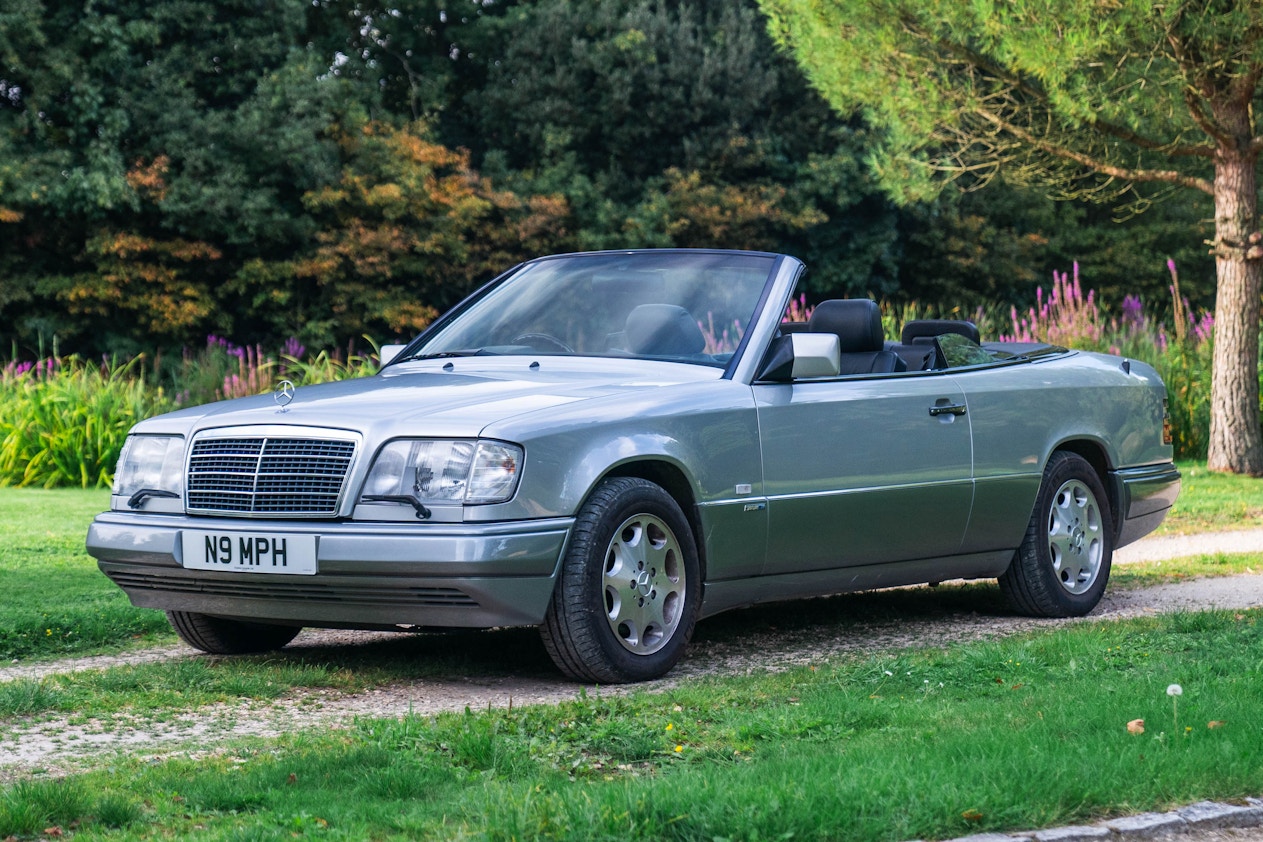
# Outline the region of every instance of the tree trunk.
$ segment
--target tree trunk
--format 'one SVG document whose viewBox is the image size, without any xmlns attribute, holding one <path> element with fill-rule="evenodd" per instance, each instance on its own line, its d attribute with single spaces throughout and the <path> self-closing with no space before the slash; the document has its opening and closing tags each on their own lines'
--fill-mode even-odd
<svg viewBox="0 0 1263 842">
<path fill-rule="evenodd" d="M 1263 275 L 1263 262 L 1251 252 L 1250 235 L 1258 231 L 1257 216 L 1256 154 L 1249 148 L 1249 133 L 1243 133 L 1246 141 L 1235 149 L 1220 149 L 1215 160 L 1214 195 L 1215 202 L 1217 290 L 1214 336 L 1208 464 L 1209 470 L 1263 476 L 1263 432 L 1260 428 L 1260 398 L 1258 378 L 1260 322 L 1260 280 Z"/>
</svg>

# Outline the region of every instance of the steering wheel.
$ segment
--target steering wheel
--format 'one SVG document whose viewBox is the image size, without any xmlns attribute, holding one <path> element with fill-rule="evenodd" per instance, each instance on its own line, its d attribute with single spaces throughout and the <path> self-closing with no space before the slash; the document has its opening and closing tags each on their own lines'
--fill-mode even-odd
<svg viewBox="0 0 1263 842">
<path fill-rule="evenodd" d="M 557 337 L 544 333 L 528 333 L 517 336 L 512 340 L 513 344 L 529 345 L 533 350 L 542 351 L 558 351 L 569 354 L 575 353 L 573 348 Z M 540 347 L 541 343 L 545 347 Z"/>
</svg>

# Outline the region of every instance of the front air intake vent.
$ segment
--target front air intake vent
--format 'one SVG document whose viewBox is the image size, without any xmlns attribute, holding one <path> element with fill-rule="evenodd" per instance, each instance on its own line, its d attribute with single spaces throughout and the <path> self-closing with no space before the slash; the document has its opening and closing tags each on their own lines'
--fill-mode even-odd
<svg viewBox="0 0 1263 842">
<path fill-rule="evenodd" d="M 356 442 L 349 440 L 289 437 L 242 436 L 201 438 L 193 443 L 186 481 L 187 509 L 190 513 L 223 516 L 281 517 L 294 516 L 331 518 L 337 515 L 345 481 L 356 452 Z"/>
</svg>

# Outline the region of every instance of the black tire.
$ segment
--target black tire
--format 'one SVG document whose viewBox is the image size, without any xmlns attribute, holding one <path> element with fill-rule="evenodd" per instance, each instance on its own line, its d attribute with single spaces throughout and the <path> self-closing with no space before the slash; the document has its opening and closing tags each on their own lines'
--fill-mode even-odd
<svg viewBox="0 0 1263 842">
<path fill-rule="evenodd" d="M 696 623 L 702 595 L 697 547 L 687 519 L 677 502 L 658 485 L 642 479 L 625 477 L 606 480 L 598 486 L 580 510 L 550 605 L 540 630 L 546 650 L 560 670 L 574 679 L 608 684 L 649 680 L 667 673 L 681 657 Z"/>
<path fill-rule="evenodd" d="M 998 578 L 1001 590 L 1015 610 L 1026 615 L 1048 617 L 1069 617 L 1086 615 L 1100 602 L 1111 570 L 1114 531 L 1109 501 L 1100 479 L 1089 463 L 1077 454 L 1059 451 L 1053 454 L 1046 468 L 1025 538 L 1006 572 Z"/>
<path fill-rule="evenodd" d="M 271 651 L 282 648 L 294 639 L 302 627 L 252 622 L 184 611 L 167 611 L 167 619 L 181 639 L 196 649 L 213 654 L 241 654 Z"/>
</svg>

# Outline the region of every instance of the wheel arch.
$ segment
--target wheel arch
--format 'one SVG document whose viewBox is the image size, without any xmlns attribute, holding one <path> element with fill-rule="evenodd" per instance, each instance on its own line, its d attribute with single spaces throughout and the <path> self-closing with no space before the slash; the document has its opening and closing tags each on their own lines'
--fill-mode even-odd
<svg viewBox="0 0 1263 842">
<path fill-rule="evenodd" d="M 1117 538 L 1121 523 L 1119 510 L 1121 502 L 1116 484 L 1111 481 L 1111 464 L 1109 454 L 1103 443 L 1093 439 L 1081 438 L 1061 442 L 1053 451 L 1072 453 L 1081 457 L 1091 466 L 1107 495 L 1111 517 L 1112 537 Z"/>
<path fill-rule="evenodd" d="M 704 583 L 706 579 L 707 561 L 705 543 L 703 539 L 694 486 L 685 470 L 673 461 L 661 457 L 639 459 L 612 466 L 598 481 L 594 487 L 606 479 L 620 477 L 633 477 L 652 482 L 664 489 L 681 508 L 692 531 L 700 569 L 700 579 Z"/>
</svg>

